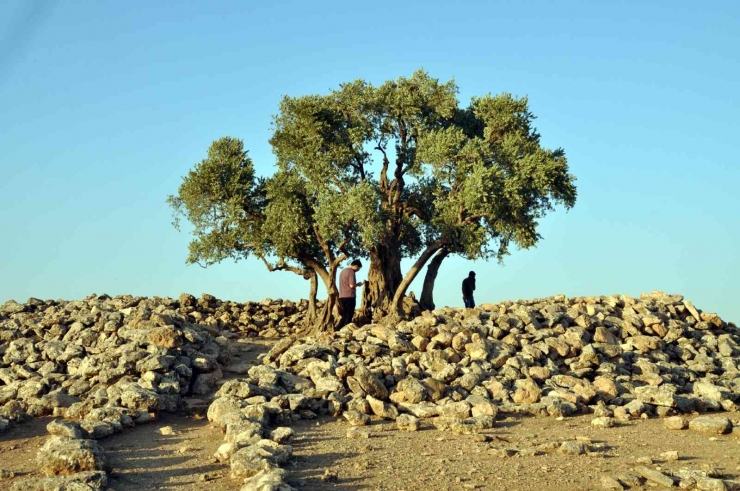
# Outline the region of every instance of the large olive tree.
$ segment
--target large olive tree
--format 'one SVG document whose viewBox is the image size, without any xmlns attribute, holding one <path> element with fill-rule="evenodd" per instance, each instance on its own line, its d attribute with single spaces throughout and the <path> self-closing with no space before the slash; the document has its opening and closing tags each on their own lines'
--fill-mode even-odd
<svg viewBox="0 0 740 491">
<path fill-rule="evenodd" d="M 239 140 L 225 138 L 213 143 L 208 157 L 186 176 L 177 196 L 168 198 L 177 216 L 185 216 L 195 227 L 189 260 L 219 261 L 228 257 L 239 259 L 250 253 L 265 261 L 270 269 L 288 269 L 323 282 L 329 297 L 322 312 L 316 316 L 317 327 L 330 329 L 336 321 L 337 271 L 347 257 L 369 258 L 368 282 L 357 321 L 362 322 L 399 312 L 406 290 L 425 265 L 429 262 L 422 299 L 427 306 L 433 305 L 431 293 L 438 268 L 449 253 L 471 258 L 503 258 L 512 243 L 525 249 L 538 243 L 537 221 L 557 204 L 573 207 L 577 193 L 563 151 L 542 148 L 526 101 L 509 95 L 476 97 L 467 108 L 459 107 L 455 82 L 442 83 L 419 70 L 410 77 L 387 82 L 377 87 L 361 80 L 345 84 L 328 94 L 283 98 L 274 121 L 274 134 L 270 141 L 277 160 L 274 176 L 257 178 Z M 402 258 L 416 259 L 409 271 L 402 271 Z"/>
</svg>

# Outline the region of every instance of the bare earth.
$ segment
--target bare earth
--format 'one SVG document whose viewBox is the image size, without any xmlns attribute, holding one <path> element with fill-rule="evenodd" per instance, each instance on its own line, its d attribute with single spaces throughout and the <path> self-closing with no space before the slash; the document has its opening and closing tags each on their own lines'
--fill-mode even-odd
<svg viewBox="0 0 740 491">
<path fill-rule="evenodd" d="M 297 437 L 293 444 L 295 456 L 288 466 L 290 484 L 300 489 L 333 490 L 444 490 L 451 489 L 541 490 L 545 485 L 549 491 L 598 489 L 600 476 L 630 471 L 641 457 L 651 457 L 664 470 L 716 468 L 726 478 L 735 478 L 740 472 L 740 438 L 737 433 L 713 438 L 692 432 L 664 430 L 660 419 L 640 420 L 610 429 L 590 428 L 591 416 L 559 420 L 540 418 L 527 418 L 498 421 L 495 428 L 486 432 L 491 442 L 476 442 L 474 436 L 459 436 L 428 427 L 413 433 L 398 433 L 392 423 L 377 421 L 368 427 L 372 438 L 356 440 L 347 438 L 348 423 L 329 419 L 302 422 L 295 427 Z M 112 467 L 110 486 L 114 490 L 171 489 L 196 490 L 239 490 L 240 482 L 230 479 L 227 467 L 216 462 L 211 456 L 223 441 L 221 432 L 203 419 L 165 415 L 155 423 L 140 426 L 102 442 Z M 0 443 L 1 467 L 14 471 L 21 478 L 35 472 L 35 454 L 46 438 L 45 426 L 49 419 L 41 418 L 23 424 L 6 432 Z M 555 452 L 529 457 L 502 458 L 489 454 L 491 448 L 525 448 L 548 442 L 558 443 L 578 438 L 603 444 L 607 450 L 588 456 L 565 456 Z M 681 459 L 673 462 L 661 462 L 660 453 L 677 450 Z M 162 436 L 157 429 L 170 425 L 176 432 L 171 436 Z M 321 480 L 326 470 L 337 472 L 336 481 Z M 740 413 L 725 413 L 736 422 Z"/>
<path fill-rule="evenodd" d="M 632 471 L 640 458 L 650 457 L 656 466 L 668 471 L 680 469 L 715 469 L 726 479 L 736 479 L 740 474 L 740 430 L 725 436 L 712 437 L 692 432 L 664 430 L 661 419 L 637 420 L 613 428 L 599 429 L 590 426 L 593 415 L 559 420 L 549 418 L 510 418 L 497 421 L 495 428 L 484 432 L 488 441 L 472 435 L 462 436 L 436 430 L 426 421 L 419 432 L 398 432 L 393 422 L 378 420 L 366 428 L 370 433 L 370 439 L 348 439 L 347 432 L 351 427 L 345 421 L 328 418 L 302 422 L 295 426 L 294 456 L 287 466 L 289 484 L 299 489 L 316 490 L 454 490 L 463 489 L 551 491 L 600 489 L 600 477 Z M 188 417 L 163 414 L 157 422 L 127 430 L 122 434 L 101 441 L 112 469 L 109 486 L 118 491 L 154 489 L 211 490 L 239 490 L 241 482 L 230 478 L 228 467 L 215 461 L 213 454 L 223 442 L 223 434 L 203 417 Z M 36 453 L 48 437 L 44 426 L 52 419 L 40 418 L 19 425 L 0 435 L 0 467 L 15 472 L 17 476 L 1 483 L 6 490 L 14 480 L 37 474 Z M 549 443 L 554 447 L 565 441 L 577 439 L 591 443 L 601 449 L 589 455 L 565 456 L 554 450 L 536 456 L 504 458 L 491 454 L 492 449 L 525 449 Z M 272 342 L 264 340 L 243 340 L 232 345 L 232 367 L 257 363 L 257 355 L 268 350 Z M 659 456 L 666 451 L 678 451 L 680 460 L 665 462 Z M 171 426 L 175 434 L 164 437 L 158 429 Z M 723 413 L 736 423 L 740 423 L 740 413 Z M 327 471 L 337 478 L 324 479 Z M 227 373 L 227 378 L 240 377 L 234 373 Z"/>
</svg>

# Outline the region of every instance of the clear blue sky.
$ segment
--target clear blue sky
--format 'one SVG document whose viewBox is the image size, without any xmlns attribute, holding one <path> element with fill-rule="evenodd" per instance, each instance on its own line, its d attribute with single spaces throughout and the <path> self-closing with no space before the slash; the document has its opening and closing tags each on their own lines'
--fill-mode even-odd
<svg viewBox="0 0 740 491">
<path fill-rule="evenodd" d="M 448 259 L 437 277 L 436 303 L 461 306 L 459 283 L 470 268 L 478 272 L 477 302 L 554 295 L 638 294 L 655 289 L 684 294 L 702 309 L 719 313 L 726 320 L 740 322 L 739 131 L 740 88 L 740 1 L 555 1 L 549 0 L 457 2 L 442 1 L 308 2 L 205 1 L 159 2 L 5 0 L 0 5 L 0 301 L 32 297 L 74 299 L 93 293 L 175 296 L 182 292 L 207 293 L 233 300 L 306 297 L 307 283 L 288 273 L 267 273 L 259 261 L 223 264 L 207 269 L 185 265 L 189 235 L 174 230 L 166 200 L 214 139 L 228 134 L 243 139 L 261 175 L 271 174 L 274 159 L 269 146 L 270 123 L 281 96 L 323 92 L 360 77 L 374 83 L 412 74 L 420 66 L 439 79 L 456 78 L 462 103 L 474 95 L 503 92 L 527 95 L 545 145 L 565 148 L 580 193 L 574 210 L 551 214 L 540 224 L 544 239 L 535 250 L 513 252 L 504 265 Z"/>
</svg>

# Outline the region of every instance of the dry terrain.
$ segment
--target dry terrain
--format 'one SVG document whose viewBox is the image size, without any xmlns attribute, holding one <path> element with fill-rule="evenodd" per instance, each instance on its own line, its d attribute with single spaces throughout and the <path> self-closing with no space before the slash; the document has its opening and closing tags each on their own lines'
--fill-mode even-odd
<svg viewBox="0 0 740 491">
<path fill-rule="evenodd" d="M 494 429 L 485 431 L 488 442 L 478 441 L 481 437 L 436 431 L 430 424 L 417 432 L 398 432 L 392 423 L 376 421 L 368 427 L 370 439 L 347 439 L 348 423 L 330 418 L 303 422 L 295 426 L 294 457 L 288 467 L 288 483 L 300 489 L 333 490 L 444 490 L 451 489 L 541 490 L 545 485 L 550 491 L 599 489 L 601 476 L 629 472 L 639 464 L 638 459 L 648 457 L 668 472 L 684 468 L 704 470 L 715 469 L 726 479 L 734 479 L 740 472 L 740 439 L 737 432 L 715 438 L 693 432 L 664 430 L 660 419 L 636 420 L 614 428 L 598 429 L 590 427 L 591 415 L 560 420 L 529 417 L 498 421 Z M 222 441 L 222 433 L 203 419 L 165 415 L 159 421 L 136 428 L 101 442 L 113 468 L 109 487 L 120 491 L 150 489 L 215 490 L 238 490 L 241 482 L 229 478 L 228 468 L 212 459 L 213 454 Z M 47 436 L 45 429 L 48 418 L 38 418 L 9 430 L 1 438 L 2 467 L 16 472 L 20 478 L 36 471 L 35 455 Z M 590 455 L 575 456 L 561 455 L 555 451 L 534 456 L 504 458 L 490 454 L 492 448 L 524 449 L 551 442 L 558 443 L 575 439 L 588 440 L 605 449 Z M 666 451 L 678 451 L 679 460 L 666 462 L 659 456 Z M 157 429 L 171 426 L 176 434 L 164 437 Z M 321 480 L 327 470 L 337 475 L 336 481 Z M 735 421 L 740 420 L 740 413 L 723 413 Z"/>
</svg>

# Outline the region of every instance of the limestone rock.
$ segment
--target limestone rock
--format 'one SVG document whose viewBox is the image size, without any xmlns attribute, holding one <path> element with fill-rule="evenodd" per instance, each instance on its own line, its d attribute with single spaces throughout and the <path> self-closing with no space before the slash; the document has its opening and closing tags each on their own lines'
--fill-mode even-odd
<svg viewBox="0 0 740 491">
<path fill-rule="evenodd" d="M 283 469 L 272 469 L 270 470 L 262 471 L 244 480 L 244 484 L 240 489 L 240 491 L 294 491 L 294 488 L 285 483 L 286 473 Z"/>
<path fill-rule="evenodd" d="M 276 442 L 281 444 L 290 442 L 293 438 L 295 434 L 294 430 L 288 427 L 279 427 L 270 432 L 270 439 Z"/>
<path fill-rule="evenodd" d="M 364 393 L 373 398 L 383 400 L 388 399 L 388 390 L 364 365 L 360 365 L 355 368 L 354 378 L 364 392 Z"/>
<path fill-rule="evenodd" d="M 578 441 L 567 441 L 562 443 L 557 452 L 566 455 L 582 455 L 586 452 L 587 448 L 585 443 Z"/>
<path fill-rule="evenodd" d="M 402 402 L 417 403 L 424 401 L 427 394 L 426 388 L 420 381 L 413 377 L 407 377 L 399 382 L 394 393 L 390 395 L 391 400 L 398 403 Z"/>
<path fill-rule="evenodd" d="M 602 476 L 600 480 L 601 489 L 608 490 L 623 490 L 624 488 L 622 484 L 618 480 L 613 477 L 609 476 Z"/>
<path fill-rule="evenodd" d="M 539 402 L 542 392 L 538 385 L 531 379 L 525 379 L 521 380 L 516 380 L 516 386 L 517 388 L 512 398 L 515 403 L 524 404 L 531 404 Z"/>
<path fill-rule="evenodd" d="M 275 467 L 286 462 L 292 454 L 292 447 L 278 444 L 270 440 L 261 440 L 251 446 L 240 449 L 231 456 L 231 475 L 233 478 L 246 477 L 251 477 L 262 471 L 270 471 Z"/>
<path fill-rule="evenodd" d="M 386 403 L 369 395 L 368 395 L 366 399 L 370 405 L 374 414 L 382 418 L 386 419 L 395 420 L 398 416 L 398 411 L 394 405 Z"/>
<path fill-rule="evenodd" d="M 689 421 L 685 417 L 681 416 L 674 416 L 663 419 L 663 425 L 666 429 L 675 430 L 683 430 L 689 427 Z"/>
<path fill-rule="evenodd" d="M 107 476 L 105 472 L 99 471 L 89 471 L 72 474 L 67 476 L 48 477 L 44 478 L 39 477 L 35 477 L 16 482 L 10 487 L 10 491 L 101 491 L 107 489 Z"/>
<path fill-rule="evenodd" d="M 43 473 L 48 476 L 67 475 L 88 471 L 104 470 L 106 466 L 104 453 L 101 447 L 93 440 L 86 440 L 69 438 L 58 436 L 51 436 L 38 452 L 37 462 Z"/>
<path fill-rule="evenodd" d="M 180 330 L 173 326 L 166 326 L 162 327 L 156 328 L 150 330 L 147 335 L 148 341 L 155 345 L 166 348 L 176 348 L 182 346 L 183 342 Z"/>
<path fill-rule="evenodd" d="M 615 426 L 616 422 L 614 418 L 610 417 L 599 417 L 591 420 L 591 426 L 598 428 L 611 428 Z"/>
<path fill-rule="evenodd" d="M 646 479 L 661 486 L 667 487 L 671 487 L 674 485 L 674 481 L 672 477 L 667 476 L 661 472 L 656 470 L 650 469 L 644 466 L 639 466 L 634 469 L 637 473 Z"/>
<path fill-rule="evenodd" d="M 348 429 L 347 436 L 348 439 L 369 439 L 371 435 L 369 431 L 355 427 Z"/>
<path fill-rule="evenodd" d="M 83 430 L 78 423 L 55 420 L 46 425 L 47 431 L 52 435 L 76 439 L 81 439 L 88 438 L 87 431 Z"/>
<path fill-rule="evenodd" d="M 350 425 L 355 426 L 363 426 L 368 424 L 370 419 L 367 415 L 355 410 L 348 410 L 343 413 L 343 417 L 348 421 Z"/>
<path fill-rule="evenodd" d="M 407 414 L 401 414 L 396 419 L 396 425 L 400 431 L 410 431 L 408 432 L 418 431 L 419 427 L 419 419 L 411 415 Z"/>
<path fill-rule="evenodd" d="M 733 427 L 732 423 L 728 418 L 722 417 L 700 416 L 690 421 L 689 426 L 690 430 L 708 434 L 725 434 L 731 432 Z"/>
</svg>

